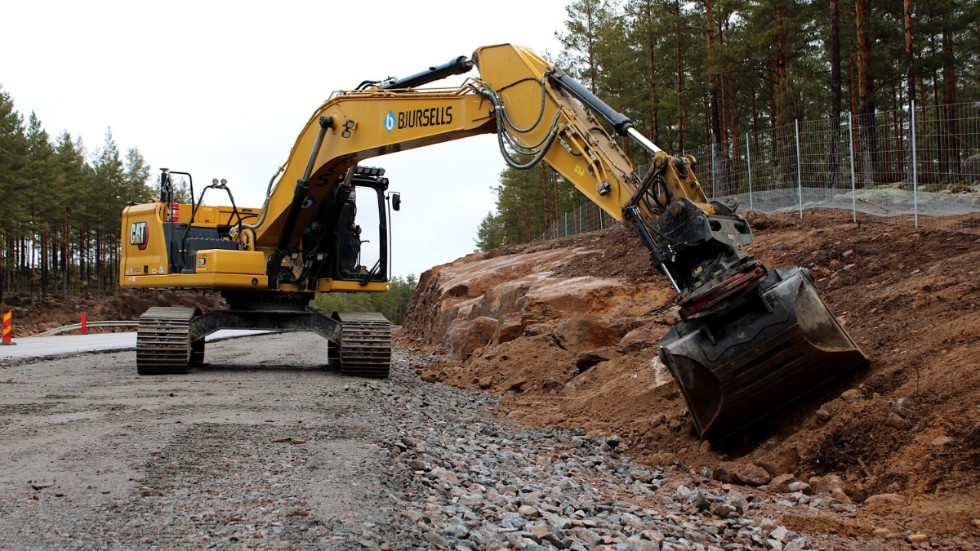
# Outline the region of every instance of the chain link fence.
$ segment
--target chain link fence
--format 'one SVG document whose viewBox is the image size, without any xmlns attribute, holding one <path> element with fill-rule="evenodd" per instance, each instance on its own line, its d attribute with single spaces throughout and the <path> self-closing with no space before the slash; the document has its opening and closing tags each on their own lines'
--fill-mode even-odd
<svg viewBox="0 0 980 551">
<path fill-rule="evenodd" d="M 864 117 L 845 116 L 836 130 L 829 120 L 797 122 L 792 125 L 752 134 L 692 152 L 699 162 L 695 172 L 711 198 L 738 197 L 743 209 L 772 213 L 799 212 L 820 208 L 850 210 L 855 221 L 862 216 L 887 217 L 890 221 L 912 225 L 980 233 L 980 103 L 938 106 L 921 106 Z"/>
<path fill-rule="evenodd" d="M 741 136 L 721 144 L 690 151 L 698 161 L 695 172 L 709 198 L 738 198 L 742 210 L 752 210 L 771 214 L 804 212 L 813 209 L 834 209 L 850 211 L 853 220 L 874 217 L 901 224 L 980 234 L 980 102 L 940 106 L 920 106 L 863 117 L 842 116 L 840 127 L 835 130 L 830 120 L 806 121 Z M 562 215 L 559 223 L 540 237 L 544 239 L 603 229 L 617 223 L 593 204 L 586 204 Z"/>
</svg>

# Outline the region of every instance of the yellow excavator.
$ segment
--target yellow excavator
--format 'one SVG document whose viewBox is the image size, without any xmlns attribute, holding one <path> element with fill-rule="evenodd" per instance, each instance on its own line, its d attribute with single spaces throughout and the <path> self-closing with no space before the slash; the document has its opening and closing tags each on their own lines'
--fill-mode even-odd
<svg viewBox="0 0 980 551">
<path fill-rule="evenodd" d="M 272 176 L 262 208 L 239 208 L 224 181 L 213 181 L 195 198 L 191 175 L 162 169 L 159 201 L 126 207 L 122 220 L 121 286 L 131 288 L 217 290 L 224 296 L 229 308 L 205 313 L 186 307 L 153 307 L 139 318 L 136 359 L 138 374 L 182 373 L 203 362 L 205 336 L 222 328 L 313 331 L 328 339 L 328 362 L 345 374 L 387 378 L 390 367 L 390 324 L 378 313 L 325 313 L 308 305 L 316 292 L 384 292 L 388 287 L 389 210 L 399 210 L 400 196 L 389 192 L 383 169 L 360 166 L 361 161 L 388 153 L 494 132 L 507 165 L 523 170 L 545 161 L 612 217 L 631 228 L 649 251 L 652 265 L 665 275 L 676 292 L 681 320 L 662 341 L 658 354 L 678 382 L 701 438 L 724 437 L 868 361 L 823 302 L 806 271 L 796 266 L 769 270 L 744 250 L 752 238 L 750 227 L 731 202 L 708 200 L 694 174 L 692 156 L 670 156 L 641 134 L 631 122 L 580 84 L 525 47 L 503 44 L 478 48 L 470 58 L 460 57 L 405 78 L 363 82 L 354 90 L 336 92 L 315 111 L 299 135 L 285 164 Z M 649 170 L 640 175 L 612 134 L 633 139 L 649 153 Z M 450 89 L 424 86 L 475 67 L 480 75 Z M 190 180 L 190 204 L 176 202 L 175 175 Z M 231 206 L 203 205 L 206 192 L 226 192 Z"/>
</svg>

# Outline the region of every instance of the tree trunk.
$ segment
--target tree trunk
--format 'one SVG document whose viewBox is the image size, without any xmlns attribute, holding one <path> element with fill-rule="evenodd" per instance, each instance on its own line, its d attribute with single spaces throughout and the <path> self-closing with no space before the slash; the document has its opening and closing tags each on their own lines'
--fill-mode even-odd
<svg viewBox="0 0 980 551">
<path fill-rule="evenodd" d="M 911 7 L 911 0 L 903 0 L 904 10 L 905 49 L 907 69 L 907 90 L 910 107 L 910 111 L 916 100 L 914 61 L 912 44 Z"/>
<path fill-rule="evenodd" d="M 839 185 L 841 125 L 842 94 L 841 85 L 839 13 L 839 0 L 830 0 L 830 50 L 831 72 L 831 102 L 829 111 L 830 121 L 829 168 L 829 186 L 833 189 L 837 189 Z"/>
<path fill-rule="evenodd" d="M 876 169 L 876 161 L 875 110 L 873 98 L 873 77 L 871 69 L 871 42 L 867 29 L 867 24 L 870 18 L 870 0 L 856 0 L 856 10 L 857 59 L 859 107 L 859 125 L 861 129 L 860 140 L 862 182 L 866 184 L 873 183 L 874 173 Z"/>
<path fill-rule="evenodd" d="M 649 70 L 651 100 L 649 104 L 651 117 L 649 130 L 651 138 L 656 144 L 659 140 L 658 101 L 656 71 L 656 58 L 654 49 L 655 45 L 652 40 L 648 43 L 647 54 L 647 59 Z"/>
<path fill-rule="evenodd" d="M 69 292 L 69 281 L 70 277 L 69 272 L 71 264 L 70 259 L 70 227 L 68 221 L 68 210 L 66 207 L 64 214 L 62 233 L 62 252 L 61 256 L 62 286 L 62 292 L 64 296 L 68 296 Z"/>
<path fill-rule="evenodd" d="M 723 165 L 720 161 L 722 140 L 721 131 L 719 96 L 719 86 L 714 49 L 714 26 L 712 4 L 712 0 L 704 0 L 706 12 L 707 44 L 710 114 L 710 134 L 711 138 L 708 142 L 710 150 L 711 178 L 710 196 L 715 196 L 718 192 L 718 188 L 721 184 Z"/>
<path fill-rule="evenodd" d="M 49 236 L 47 232 L 41 233 L 41 252 L 40 265 L 41 269 L 40 280 L 40 293 L 43 298 L 48 294 L 49 262 Z"/>
<path fill-rule="evenodd" d="M 958 115 L 953 46 L 952 33 L 947 24 L 948 19 L 944 19 L 942 31 L 943 89 L 943 107 L 942 111 L 944 119 L 943 149 L 949 165 L 949 182 L 959 181 L 961 172 L 958 139 Z"/>
<path fill-rule="evenodd" d="M 919 182 L 934 182 L 935 178 L 932 160 L 932 152 L 933 148 L 928 146 L 928 137 L 931 133 L 929 126 L 930 124 L 926 103 L 924 100 L 919 102 L 919 116 L 917 117 L 919 142 L 927 145 L 920 148 L 921 157 L 918 161 L 918 165 L 922 168 L 919 178 Z M 920 76 L 919 87 L 920 90 L 927 90 L 925 76 Z"/>
<path fill-rule="evenodd" d="M 675 16 L 677 19 L 675 26 L 676 30 L 677 78 L 677 154 L 684 154 L 684 112 L 683 89 L 682 43 L 680 29 L 680 0 L 675 0 Z"/>
</svg>

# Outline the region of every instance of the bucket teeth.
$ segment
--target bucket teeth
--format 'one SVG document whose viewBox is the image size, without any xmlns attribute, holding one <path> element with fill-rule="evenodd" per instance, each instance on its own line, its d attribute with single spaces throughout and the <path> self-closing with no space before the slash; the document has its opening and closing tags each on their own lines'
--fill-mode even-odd
<svg viewBox="0 0 980 551">
<path fill-rule="evenodd" d="M 813 283 L 802 269 L 794 267 L 774 270 L 759 287 L 759 292 L 744 299 L 740 304 L 717 316 L 683 322 L 675 326 L 662 341 L 659 355 L 675 377 L 687 403 L 700 438 L 726 437 L 839 377 L 867 364 L 867 359 L 820 298 Z"/>
</svg>

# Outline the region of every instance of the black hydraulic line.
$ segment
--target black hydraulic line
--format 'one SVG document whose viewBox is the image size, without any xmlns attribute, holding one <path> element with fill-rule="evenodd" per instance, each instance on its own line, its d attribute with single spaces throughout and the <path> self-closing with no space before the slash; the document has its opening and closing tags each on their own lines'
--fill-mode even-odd
<svg viewBox="0 0 980 551">
<path fill-rule="evenodd" d="M 267 265 L 268 287 L 273 289 L 278 281 L 279 270 L 283 256 L 286 254 L 289 238 L 293 231 L 303 203 L 309 191 L 311 174 L 325 134 L 328 129 L 333 127 L 333 117 L 326 116 L 320 118 L 320 129 L 314 143 L 308 163 L 302 178 L 298 180 L 294 189 L 294 195 L 288 211 L 274 251 L 270 256 Z"/>
<path fill-rule="evenodd" d="M 618 134 L 626 136 L 633 125 L 631 120 L 608 105 L 572 77 L 560 71 L 556 70 L 547 75 L 553 85 L 566 91 L 602 117 Z"/>
<path fill-rule="evenodd" d="M 640 214 L 638 207 L 634 205 L 624 209 L 623 213 L 626 218 L 631 221 L 638 235 L 645 246 L 649 249 L 651 257 L 651 263 L 658 267 L 667 277 L 675 291 L 680 294 L 681 290 L 667 267 L 663 256 L 661 247 L 656 243 L 649 231 L 645 222 Z"/>
<path fill-rule="evenodd" d="M 178 251 L 182 252 L 186 246 L 186 241 L 188 232 L 194 220 L 194 214 L 198 208 L 194 201 L 193 180 L 191 173 L 180 171 L 172 171 L 168 169 L 161 169 L 161 200 L 164 201 L 168 210 L 172 209 L 176 201 L 171 174 L 177 174 L 187 176 L 189 181 L 190 199 L 192 210 L 191 218 L 181 237 Z M 176 262 L 170 262 L 170 264 L 179 270 L 183 270 L 184 266 L 184 259 L 183 254 L 180 254 Z M 172 232 L 169 237 L 167 246 L 169 252 L 172 248 L 172 242 L 175 236 Z M 173 213 L 168 213 L 169 220 Z M 174 219 L 172 223 L 178 223 Z"/>
<path fill-rule="evenodd" d="M 379 87 L 383 90 L 410 88 L 424 85 L 457 74 L 463 74 L 469 71 L 474 65 L 473 61 L 463 56 L 459 57 L 444 64 L 431 67 L 428 69 L 404 78 L 394 80 Z"/>
<path fill-rule="evenodd" d="M 187 172 L 179 171 L 169 171 L 170 174 L 176 174 L 183 175 L 188 177 L 190 197 L 192 209 L 194 208 L 194 196 L 193 179 L 191 174 Z"/>
</svg>

